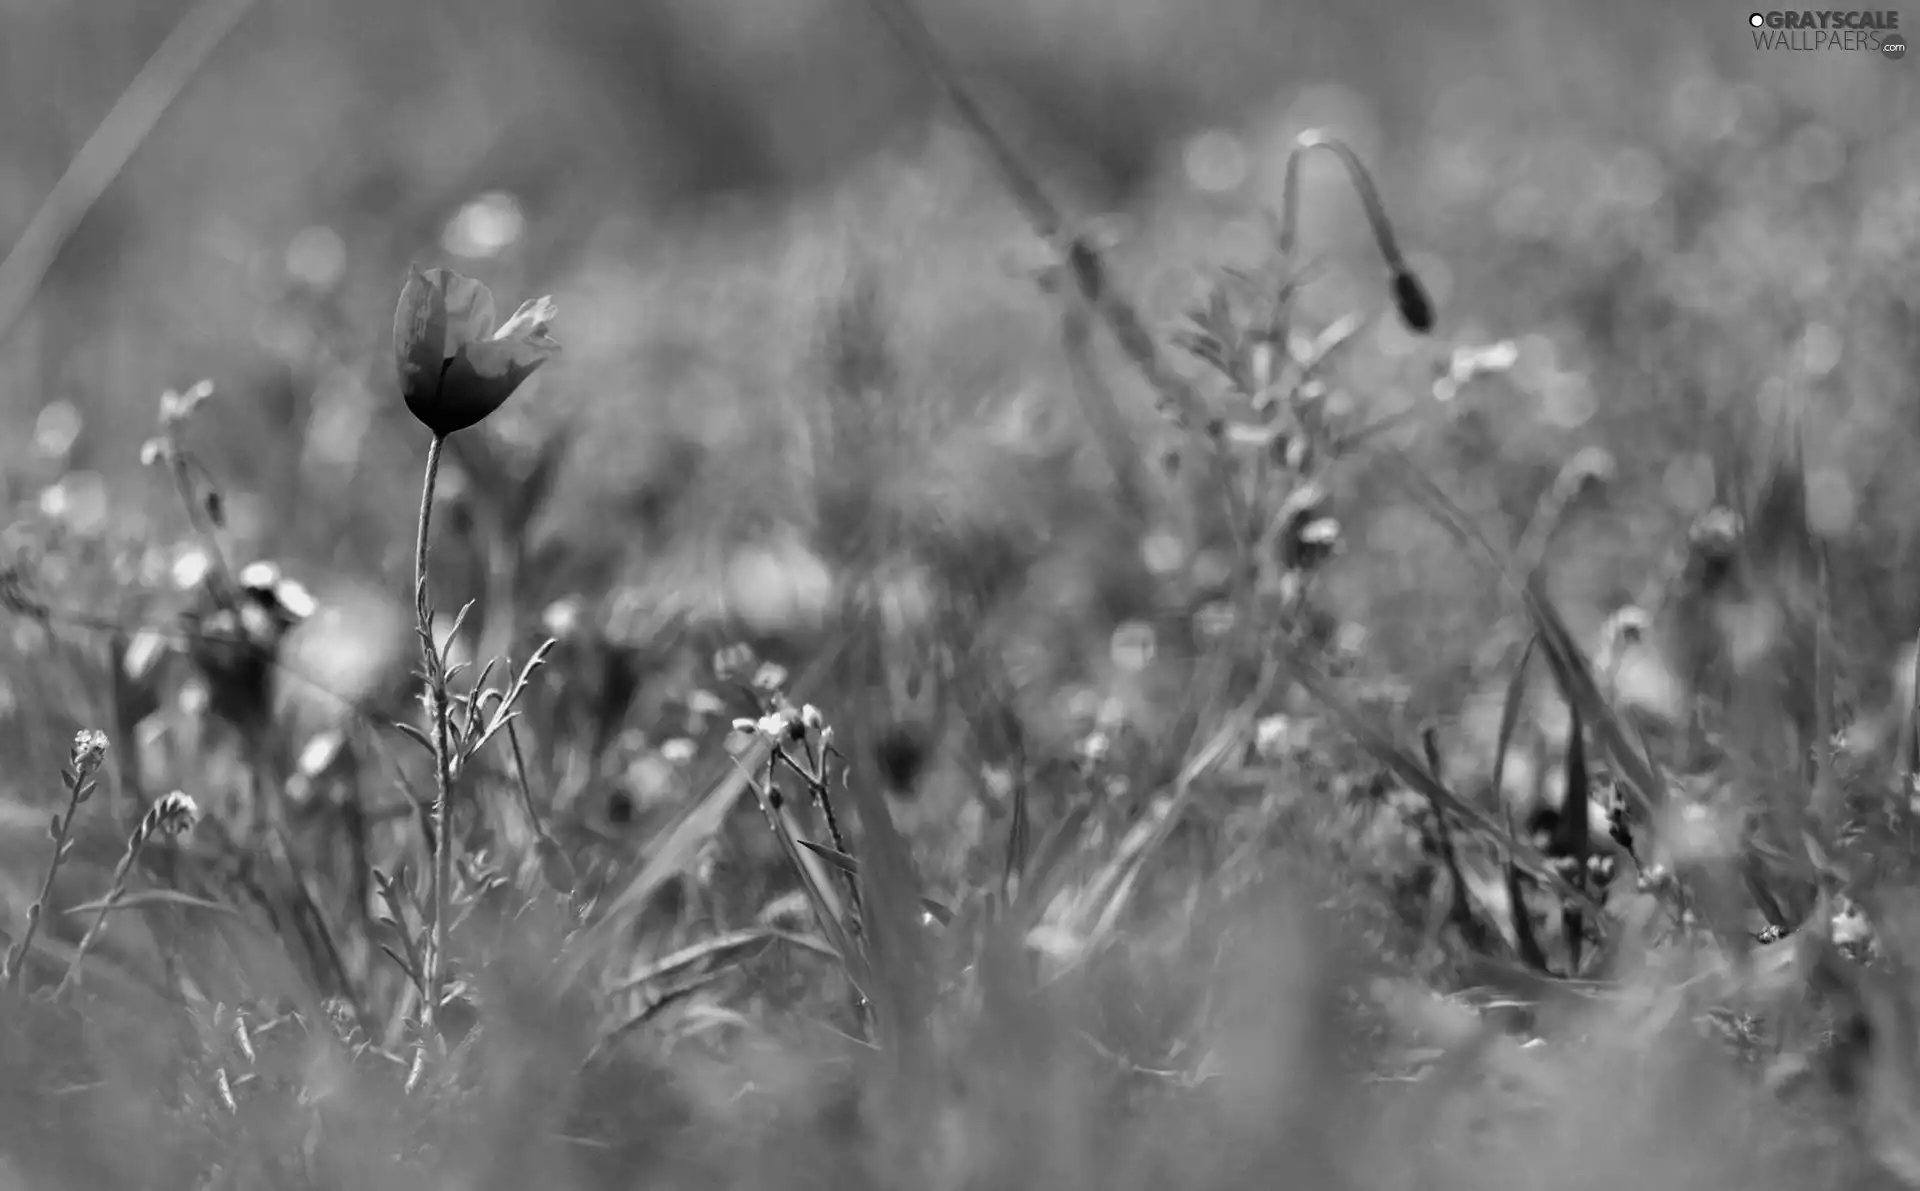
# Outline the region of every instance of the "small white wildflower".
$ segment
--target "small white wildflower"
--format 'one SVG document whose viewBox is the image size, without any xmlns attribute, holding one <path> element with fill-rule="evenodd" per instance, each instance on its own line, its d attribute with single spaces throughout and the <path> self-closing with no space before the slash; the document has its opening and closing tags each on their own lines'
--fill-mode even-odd
<svg viewBox="0 0 1920 1191">
<path fill-rule="evenodd" d="M 675 737 L 660 744 L 659 753 L 662 759 L 676 766 L 686 764 L 694 758 L 697 750 L 694 742 L 684 737 Z"/>
<path fill-rule="evenodd" d="M 796 729 L 800 723 L 800 713 L 790 708 L 781 708 L 761 717 L 752 723 L 752 729 L 769 741 L 783 741 L 797 736 Z"/>
<path fill-rule="evenodd" d="M 580 602 L 571 596 L 553 601 L 542 613 L 543 627 L 548 636 L 561 640 L 571 637 L 578 628 L 581 618 Z"/>
<path fill-rule="evenodd" d="M 158 830 L 177 835 L 191 829 L 198 818 L 199 810 L 193 799 L 182 791 L 175 790 L 162 797 L 148 814 Z"/>
<path fill-rule="evenodd" d="M 1340 527 L 1337 519 L 1324 517 L 1312 520 L 1299 529 L 1297 536 L 1302 543 L 1313 545 L 1331 545 L 1340 538 Z"/>
<path fill-rule="evenodd" d="M 296 580 L 284 579 L 275 586 L 273 594 L 283 610 L 297 620 L 308 620 L 318 611 L 317 602 L 307 588 Z"/>
<path fill-rule="evenodd" d="M 1293 724 L 1290 718 L 1282 714 L 1275 714 L 1264 718 L 1257 723 L 1255 750 L 1260 757 L 1270 761 L 1279 759 L 1291 751 L 1292 746 Z"/>
<path fill-rule="evenodd" d="M 172 431 L 188 420 L 199 405 L 213 394 L 214 388 L 210 380 L 201 380 L 182 393 L 167 389 L 160 398 L 160 419 L 163 429 Z"/>
<path fill-rule="evenodd" d="M 179 590 L 188 590 L 198 586 L 211 569 L 211 561 L 205 551 L 196 547 L 183 550 L 174 562 L 172 569 L 172 580 Z"/>
<path fill-rule="evenodd" d="M 1447 377 L 1456 387 L 1483 374 L 1505 372 L 1512 368 L 1519 358 L 1518 345 L 1509 339 L 1486 345 L 1472 345 L 1457 347 L 1450 357 Z"/>
<path fill-rule="evenodd" d="M 753 677 L 752 684 L 754 688 L 763 692 L 773 692 L 783 689 L 787 683 L 788 671 L 777 663 L 767 662 L 760 666 Z"/>
<path fill-rule="evenodd" d="M 76 733 L 71 744 L 69 764 L 70 770 L 76 773 L 88 773 L 98 767 L 109 747 L 108 737 L 100 730 L 86 729 Z"/>
</svg>

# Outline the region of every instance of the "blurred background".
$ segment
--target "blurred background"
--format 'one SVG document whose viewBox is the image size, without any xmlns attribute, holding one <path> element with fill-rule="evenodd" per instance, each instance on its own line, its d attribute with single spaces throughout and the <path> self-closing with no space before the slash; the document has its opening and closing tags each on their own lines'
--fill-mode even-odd
<svg viewBox="0 0 1920 1191">
<path fill-rule="evenodd" d="M 883 509 L 896 536 L 961 523 L 1071 531 L 1098 516 L 1099 466 L 1053 468 L 1087 453 L 1048 302 L 1018 266 L 1031 238 L 971 139 L 944 120 L 939 94 L 859 0 L 590 0 L 300 4 L 263 0 L 245 10 L 77 226 L 0 341 L 0 474 L 20 525 L 174 542 L 186 527 L 160 476 L 138 466 L 160 392 L 211 379 L 215 413 L 195 424 L 195 448 L 222 485 L 236 550 L 279 559 L 316 586 L 332 576 L 402 591 L 424 433 L 402 413 L 387 364 L 393 303 L 408 261 L 452 266 L 492 285 L 503 309 L 551 291 L 566 353 L 481 433 L 507 453 L 571 426 L 571 450 L 542 516 L 583 562 L 579 583 L 674 592 L 784 625 L 842 568 L 876 561 L 853 547 Z M 1389 318 L 1369 321 L 1341 381 L 1364 411 L 1414 413 L 1399 434 L 1472 511 L 1512 523 L 1575 451 L 1600 445 L 1620 468 L 1611 505 L 1583 526 L 1565 569 L 1575 617 L 1599 617 L 1727 480 L 1729 444 L 1751 410 L 1804 409 L 1816 514 L 1858 575 L 1856 620 L 1885 635 L 1914 629 L 1914 295 L 1920 291 L 1920 133 L 1914 123 L 1916 58 L 1759 51 L 1732 4 L 1206 0 L 948 0 L 933 24 L 1011 137 L 1074 213 L 1110 221 L 1119 268 L 1151 316 L 1173 323 L 1208 270 L 1259 259 L 1287 145 L 1307 126 L 1340 131 L 1377 171 L 1389 208 L 1442 310 L 1436 335 L 1416 340 Z M 174 0 L 0 0 L 0 245 L 12 244 L 149 56 L 191 8 Z M 1443 537 L 1357 480 L 1340 498 L 1351 551 L 1326 582 L 1342 616 L 1365 625 L 1383 666 L 1439 673 L 1471 653 L 1475 582 Z M 1309 161 L 1302 240 L 1327 268 L 1302 298 L 1310 322 L 1385 308 L 1380 266 L 1337 168 Z M 819 433 L 820 344 L 864 292 L 896 369 L 885 408 L 851 436 Z M 1433 383 L 1456 349 L 1512 340 L 1514 367 L 1441 402 Z M 1103 355 L 1145 449 L 1162 435 L 1145 389 Z"/>
</svg>

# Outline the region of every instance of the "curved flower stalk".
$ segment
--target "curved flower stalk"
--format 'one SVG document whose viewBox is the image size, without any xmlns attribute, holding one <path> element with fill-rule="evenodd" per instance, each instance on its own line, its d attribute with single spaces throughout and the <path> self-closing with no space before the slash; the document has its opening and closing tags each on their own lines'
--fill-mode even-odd
<svg viewBox="0 0 1920 1191">
<path fill-rule="evenodd" d="M 449 799 L 454 773 L 454 751 L 450 738 L 449 669 L 442 644 L 435 643 L 427 588 L 431 508 L 446 437 L 479 423 L 505 403 L 528 377 L 560 350 L 548 330 L 558 310 L 550 295 L 524 302 L 512 317 L 496 328 L 494 296 L 484 284 L 447 269 L 410 266 L 395 314 L 394 344 L 397 378 L 408 410 L 433 433 L 425 466 L 414 559 L 416 627 L 421 646 L 435 770 L 435 799 L 432 818 L 431 940 L 426 962 L 426 1009 L 430 1024 L 440 1008 L 449 899 L 453 876 Z"/>
</svg>

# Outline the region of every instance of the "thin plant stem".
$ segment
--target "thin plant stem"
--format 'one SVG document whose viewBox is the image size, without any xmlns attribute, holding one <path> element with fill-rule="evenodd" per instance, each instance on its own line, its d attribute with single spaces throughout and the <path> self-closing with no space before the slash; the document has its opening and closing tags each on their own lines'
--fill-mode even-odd
<svg viewBox="0 0 1920 1191">
<path fill-rule="evenodd" d="M 1900 738 L 1903 742 L 1900 764 L 1906 787 L 1905 792 L 1911 801 L 1915 793 L 1916 781 L 1920 779 L 1920 635 L 1915 635 L 1914 652 L 1910 673 L 1911 687 L 1907 706 L 1904 710 L 1904 723 Z"/>
<path fill-rule="evenodd" d="M 545 829 L 534 803 L 523 750 L 514 723 L 507 722 L 506 733 L 513 757 L 518 790 L 523 808 L 531 828 L 536 835 L 546 835 Z"/>
<path fill-rule="evenodd" d="M 168 471 L 194 534 L 201 539 L 208 553 L 208 560 L 220 589 L 217 593 L 222 608 L 230 608 L 238 593 L 237 577 L 227 561 L 215 527 L 207 515 L 205 504 L 196 497 L 187 459 L 176 441 L 169 455 Z"/>
<path fill-rule="evenodd" d="M 435 778 L 433 868 L 430 892 L 431 939 L 427 958 L 425 1023 L 431 1029 L 439 1007 L 444 977 L 444 956 L 452 874 L 452 845 L 450 827 L 449 701 L 444 663 L 433 637 L 428 581 L 431 510 L 446 436 L 436 434 L 431 442 L 425 466 L 414 559 L 416 623 L 423 656 L 423 676 L 426 683 Z"/>
<path fill-rule="evenodd" d="M 16 994 L 21 985 L 23 971 L 28 961 L 38 928 L 50 905 L 55 880 L 68 851 L 74 823 L 89 781 L 83 773 L 78 780 L 70 782 L 66 811 L 60 818 L 53 836 L 53 850 L 37 901 L 29 913 L 21 941 L 17 946 L 17 958 L 7 972 L 8 991 Z"/>
<path fill-rule="evenodd" d="M 1162 415 L 1187 434 L 1199 456 L 1215 462 L 1211 472 L 1231 534 L 1242 580 L 1251 565 L 1249 536 L 1254 531 L 1242 495 L 1232 481 L 1224 440 L 1200 392 L 1169 365 L 1136 305 L 1116 286 L 1104 254 L 1089 235 L 1073 229 L 1065 213 L 988 115 L 911 0 L 868 0 L 869 7 L 946 95 L 954 112 L 985 150 L 1001 180 L 1037 235 L 1064 254 L 1065 272 L 1082 299 L 1103 322 L 1126 358 L 1155 391 Z"/>
<path fill-rule="evenodd" d="M 177 792 L 161 798 L 147 812 L 129 835 L 121 858 L 115 868 L 108 893 L 100 902 L 93 919 L 78 945 L 63 978 L 53 994 L 57 1000 L 80 982 L 86 958 L 104 931 L 109 913 L 126 897 L 128 879 L 135 864 L 156 832 L 175 833 L 190 827 L 197 810 L 191 800 Z"/>
</svg>

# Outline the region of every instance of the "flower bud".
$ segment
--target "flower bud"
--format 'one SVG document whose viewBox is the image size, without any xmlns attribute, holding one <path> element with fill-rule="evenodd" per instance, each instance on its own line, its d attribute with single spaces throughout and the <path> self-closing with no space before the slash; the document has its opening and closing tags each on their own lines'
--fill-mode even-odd
<svg viewBox="0 0 1920 1191">
<path fill-rule="evenodd" d="M 1435 320 L 1435 311 L 1431 298 L 1414 272 L 1403 265 L 1395 270 L 1392 280 L 1392 292 L 1396 308 L 1406 325 L 1415 332 L 1425 334 L 1432 330 Z"/>
<path fill-rule="evenodd" d="M 1299 135 L 1285 165 L 1278 243 L 1283 254 L 1292 255 L 1297 221 L 1299 163 L 1306 153 L 1316 150 L 1328 152 L 1341 162 L 1360 201 L 1377 246 L 1390 271 L 1392 296 L 1398 313 L 1411 330 L 1422 335 L 1431 331 L 1435 322 L 1435 307 L 1429 294 L 1407 263 L 1370 172 L 1352 148 L 1342 139 L 1318 129 L 1310 129 Z"/>
</svg>

